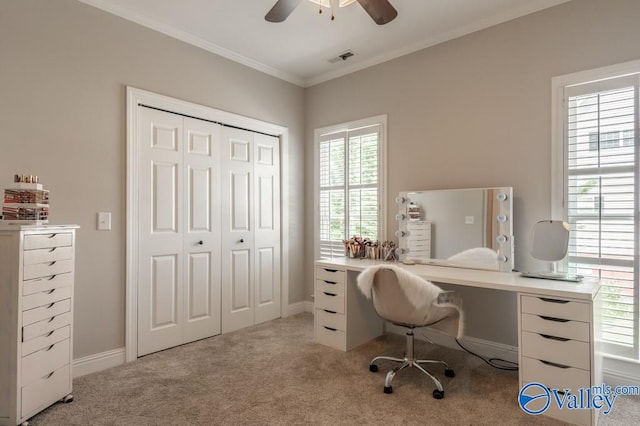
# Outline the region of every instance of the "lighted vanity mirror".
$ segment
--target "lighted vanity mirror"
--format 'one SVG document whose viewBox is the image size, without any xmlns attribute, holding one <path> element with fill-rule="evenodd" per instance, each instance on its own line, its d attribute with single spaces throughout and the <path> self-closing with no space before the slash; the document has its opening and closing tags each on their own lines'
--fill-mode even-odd
<svg viewBox="0 0 640 426">
<path fill-rule="evenodd" d="M 513 267 L 513 236 L 512 203 L 513 191 L 511 187 L 416 191 L 401 191 L 396 199 L 398 210 L 397 216 L 399 246 L 398 253 L 401 260 L 408 263 L 412 262 L 501 271 L 511 271 Z"/>
</svg>

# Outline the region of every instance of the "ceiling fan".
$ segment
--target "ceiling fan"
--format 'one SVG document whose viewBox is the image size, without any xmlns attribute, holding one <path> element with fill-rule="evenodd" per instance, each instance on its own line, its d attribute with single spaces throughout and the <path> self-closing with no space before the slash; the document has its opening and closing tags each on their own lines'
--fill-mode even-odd
<svg viewBox="0 0 640 426">
<path fill-rule="evenodd" d="M 376 24 L 383 25 L 392 21 L 397 15 L 397 10 L 390 4 L 388 0 L 357 0 L 357 1 L 370 16 Z M 275 4 L 265 16 L 265 20 L 269 22 L 283 22 L 303 0 L 277 0 Z M 352 3 L 356 0 L 341 0 L 339 5 L 342 7 Z M 310 0 L 325 5 L 328 3 Z"/>
</svg>

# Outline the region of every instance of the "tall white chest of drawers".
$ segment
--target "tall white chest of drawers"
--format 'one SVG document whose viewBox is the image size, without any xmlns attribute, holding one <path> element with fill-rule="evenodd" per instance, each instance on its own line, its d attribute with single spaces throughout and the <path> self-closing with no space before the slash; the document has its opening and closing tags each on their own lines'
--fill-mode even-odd
<svg viewBox="0 0 640 426">
<path fill-rule="evenodd" d="M 56 226 L 50 225 L 0 225 L 0 425 L 28 424 L 28 419 L 55 402 L 61 400 L 71 401 L 72 378 L 71 365 L 72 360 L 73 294 L 75 263 L 75 225 Z"/>
</svg>

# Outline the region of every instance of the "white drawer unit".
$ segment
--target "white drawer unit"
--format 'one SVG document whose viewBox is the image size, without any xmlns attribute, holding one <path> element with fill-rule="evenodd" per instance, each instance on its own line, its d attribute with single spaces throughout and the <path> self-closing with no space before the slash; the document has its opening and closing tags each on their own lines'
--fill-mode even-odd
<svg viewBox="0 0 640 426">
<path fill-rule="evenodd" d="M 532 382 L 541 383 L 549 389 L 558 389 L 561 393 L 568 389 L 573 394 L 578 394 L 580 389 L 587 389 L 600 384 L 599 375 L 596 370 L 593 311 L 595 302 L 590 301 L 520 294 L 518 300 L 519 336 L 520 387 Z M 580 410 L 560 409 L 552 400 L 549 407 L 543 414 L 569 423 L 581 425 L 591 425 L 596 423 L 597 410 Z"/>
<path fill-rule="evenodd" d="M 372 303 L 364 297 L 356 287 L 354 280 L 350 281 L 346 270 L 317 265 L 315 271 L 315 288 L 314 292 L 315 304 L 314 314 L 315 326 L 315 339 L 318 343 L 344 351 L 349 350 L 382 334 L 382 322 L 373 310 Z"/>
<path fill-rule="evenodd" d="M 4 303 L 0 313 L 0 425 L 27 425 L 30 418 L 57 401 L 72 401 L 73 298 L 75 259 L 75 225 L 56 226 L 52 225 L 3 225 L 0 221 L 0 299 Z"/>
</svg>

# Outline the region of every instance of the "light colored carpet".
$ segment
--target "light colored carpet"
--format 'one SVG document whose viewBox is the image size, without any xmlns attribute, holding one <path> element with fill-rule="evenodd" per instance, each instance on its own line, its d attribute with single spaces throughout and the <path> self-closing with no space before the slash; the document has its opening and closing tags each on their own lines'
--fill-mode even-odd
<svg viewBox="0 0 640 426">
<path fill-rule="evenodd" d="M 381 363 L 378 374 L 367 371 L 371 357 L 382 354 L 402 355 L 404 336 L 386 335 L 346 353 L 313 343 L 313 318 L 311 314 L 300 314 L 146 356 L 134 362 L 74 380 L 74 403 L 56 404 L 31 419 L 30 426 L 53 425 L 335 425 L 529 425 L 556 425 L 561 423 L 539 416 L 528 416 L 517 405 L 518 382 L 517 373 L 496 370 L 464 352 L 417 342 L 415 351 L 421 356 L 446 360 L 456 372 L 455 378 L 445 378 L 442 371 L 434 371 L 442 380 L 445 390 L 445 399 L 436 400 L 432 398 L 433 384 L 414 369 L 399 372 L 393 381 L 394 393 L 387 395 L 382 392 L 387 367 Z M 610 416 L 601 416 L 601 425 L 630 425 L 640 423 L 640 400 L 618 398 Z"/>
</svg>

